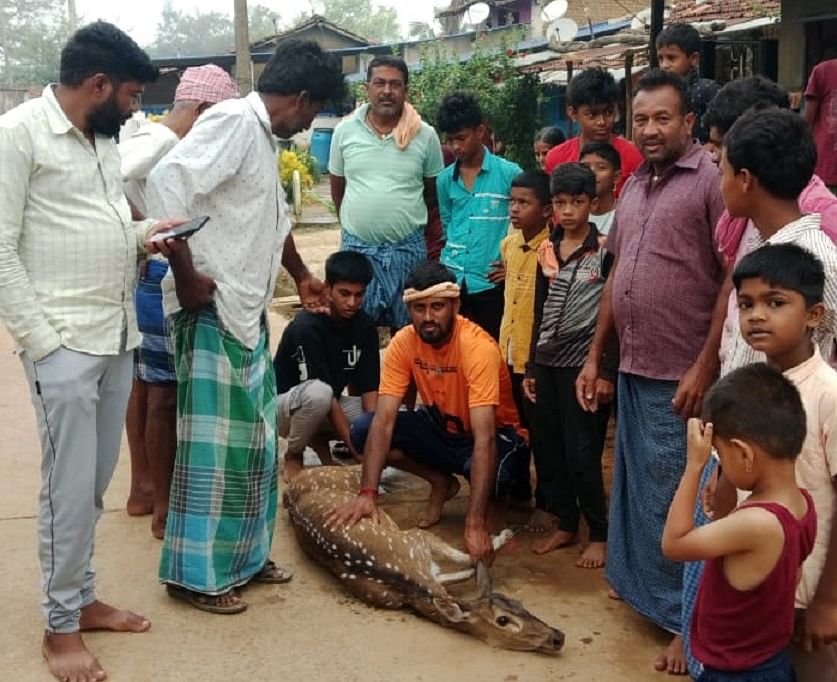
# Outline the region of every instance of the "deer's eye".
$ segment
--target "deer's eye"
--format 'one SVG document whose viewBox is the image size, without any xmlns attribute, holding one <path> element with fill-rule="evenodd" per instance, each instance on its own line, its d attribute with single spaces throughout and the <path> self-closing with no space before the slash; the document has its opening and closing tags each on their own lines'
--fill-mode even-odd
<svg viewBox="0 0 837 682">
<path fill-rule="evenodd" d="M 511 622 L 509 617 L 504 615 L 497 617 L 495 621 L 498 626 L 503 627 L 507 626 L 510 622 Z"/>
</svg>

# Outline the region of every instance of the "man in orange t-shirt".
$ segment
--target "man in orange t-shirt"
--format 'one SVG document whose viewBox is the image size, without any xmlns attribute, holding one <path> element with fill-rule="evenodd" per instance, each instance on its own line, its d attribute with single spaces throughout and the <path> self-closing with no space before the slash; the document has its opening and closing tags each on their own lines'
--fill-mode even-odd
<svg viewBox="0 0 837 682">
<path fill-rule="evenodd" d="M 465 548 L 474 560 L 493 561 L 493 551 L 487 527 L 488 510 L 492 500 L 522 482 L 528 483 L 528 447 L 517 431 L 518 415 L 512 395 L 510 378 L 497 343 L 476 324 L 458 315 L 460 293 L 453 274 L 439 263 L 426 262 L 415 269 L 405 283 L 404 300 L 413 323 L 395 334 L 385 354 L 376 413 L 362 416 L 351 425 L 352 446 L 364 455 L 361 488 L 356 499 L 336 509 L 331 518 L 335 525 L 352 524 L 365 517 L 378 518 L 377 493 L 382 469 L 388 464 L 419 476 L 431 483 L 431 493 L 427 508 L 418 518 L 419 528 L 438 523 L 444 503 L 459 491 L 458 474 L 470 480 L 471 494 L 465 525 Z M 422 405 L 412 412 L 399 409 L 411 383 L 416 384 Z"/>
</svg>

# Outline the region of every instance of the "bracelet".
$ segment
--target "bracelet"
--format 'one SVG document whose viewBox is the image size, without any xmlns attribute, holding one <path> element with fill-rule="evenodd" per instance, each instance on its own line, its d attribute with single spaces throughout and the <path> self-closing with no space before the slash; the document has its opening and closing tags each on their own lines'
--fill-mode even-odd
<svg viewBox="0 0 837 682">
<path fill-rule="evenodd" d="M 361 488 L 358 493 L 359 496 L 363 496 L 370 497 L 374 500 L 377 500 L 379 493 L 377 488 Z"/>
</svg>

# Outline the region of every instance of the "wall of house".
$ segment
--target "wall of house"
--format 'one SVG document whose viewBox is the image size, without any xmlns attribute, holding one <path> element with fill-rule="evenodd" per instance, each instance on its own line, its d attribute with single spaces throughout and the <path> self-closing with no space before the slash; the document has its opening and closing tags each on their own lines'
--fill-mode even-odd
<svg viewBox="0 0 837 682">
<path fill-rule="evenodd" d="M 42 88 L 33 86 L 29 88 L 21 87 L 0 87 L 0 115 L 12 109 L 26 101 L 32 98 L 40 96 Z"/>
<path fill-rule="evenodd" d="M 806 19 L 816 17 L 837 16 L 834 0 L 807 0 L 803 3 L 798 0 L 782 0 L 781 13 L 781 23 L 779 31 L 779 83 L 790 90 L 798 90 L 804 87 L 807 78 L 806 67 Z"/>
</svg>

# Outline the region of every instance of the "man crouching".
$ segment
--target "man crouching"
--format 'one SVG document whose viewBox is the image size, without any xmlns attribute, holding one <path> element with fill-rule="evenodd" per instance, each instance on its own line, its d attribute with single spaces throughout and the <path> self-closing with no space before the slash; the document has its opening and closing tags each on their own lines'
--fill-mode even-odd
<svg viewBox="0 0 837 682">
<path fill-rule="evenodd" d="M 432 487 L 428 505 L 416 523 L 424 529 L 439 521 L 444 503 L 458 492 L 457 474 L 470 479 L 471 492 L 464 534 L 465 548 L 473 560 L 493 561 L 493 551 L 486 521 L 491 500 L 528 478 L 529 449 L 517 430 L 518 416 L 512 396 L 510 378 L 497 343 L 476 324 L 458 315 L 460 305 L 459 290 L 453 274 L 439 263 L 427 262 L 415 268 L 405 283 L 404 298 L 412 324 L 396 333 L 386 351 L 376 412 L 363 415 L 351 425 L 351 438 L 354 449 L 363 453 L 363 471 L 360 490 L 356 499 L 335 509 L 329 520 L 335 525 L 353 525 L 366 516 L 378 521 L 377 497 L 381 470 L 388 464 L 426 479 Z M 416 384 L 422 405 L 414 411 L 398 410 L 411 383 Z"/>
</svg>

